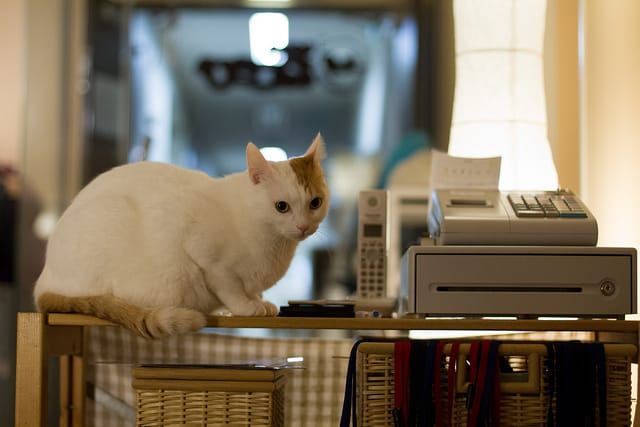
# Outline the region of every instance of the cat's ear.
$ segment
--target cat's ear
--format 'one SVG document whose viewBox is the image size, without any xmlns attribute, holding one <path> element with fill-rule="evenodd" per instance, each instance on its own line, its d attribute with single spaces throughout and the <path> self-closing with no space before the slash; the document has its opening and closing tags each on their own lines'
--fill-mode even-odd
<svg viewBox="0 0 640 427">
<path fill-rule="evenodd" d="M 271 165 L 269 163 L 264 157 L 256 145 L 250 142 L 247 146 L 246 151 L 247 164 L 248 168 L 248 173 L 252 183 L 257 184 L 267 177 L 271 175 L 272 171 Z"/>
<path fill-rule="evenodd" d="M 309 147 L 303 157 L 311 157 L 318 162 L 323 160 L 326 156 L 326 152 L 324 139 L 319 132 L 312 143 Z"/>
</svg>

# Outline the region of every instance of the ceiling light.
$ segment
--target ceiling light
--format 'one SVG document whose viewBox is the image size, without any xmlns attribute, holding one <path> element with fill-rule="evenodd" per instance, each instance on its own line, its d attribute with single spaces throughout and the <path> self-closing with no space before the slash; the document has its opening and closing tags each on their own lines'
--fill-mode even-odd
<svg viewBox="0 0 640 427">
<path fill-rule="evenodd" d="M 283 51 L 289 44 L 289 24 L 287 16 L 283 13 L 267 12 L 261 12 L 252 14 L 249 20 L 249 29 L 251 58 L 254 63 L 258 65 L 269 66 L 282 66 L 288 59 L 287 53 Z"/>
<path fill-rule="evenodd" d="M 278 161 L 282 161 L 287 160 L 287 154 L 282 148 L 278 147 L 265 147 L 260 149 L 260 151 L 266 160 L 275 162 Z"/>
</svg>

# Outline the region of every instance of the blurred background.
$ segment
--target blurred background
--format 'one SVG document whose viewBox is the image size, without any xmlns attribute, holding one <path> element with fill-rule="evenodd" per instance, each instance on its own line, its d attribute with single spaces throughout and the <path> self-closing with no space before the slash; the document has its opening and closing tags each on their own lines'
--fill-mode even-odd
<svg viewBox="0 0 640 427">
<path fill-rule="evenodd" d="M 85 93 L 76 120 L 84 127 L 77 145 L 68 147 L 68 156 L 80 156 L 72 178 L 82 186 L 97 174 L 117 164 L 142 160 L 167 162 L 204 171 L 215 177 L 245 170 L 245 145 L 250 141 L 285 158 L 303 154 L 316 133 L 321 131 L 327 143 L 328 157 L 325 166 L 332 193 L 332 210 L 319 232 L 301 245 L 286 277 L 264 296 L 280 306 L 290 299 L 345 297 L 353 292 L 355 276 L 350 260 L 355 245 L 356 203 L 359 189 L 379 186 L 385 161 L 404 138 L 419 131 L 426 146 L 431 123 L 427 123 L 436 80 L 428 78 L 436 72 L 433 42 L 420 44 L 424 25 L 434 21 L 435 5 L 400 2 L 360 4 L 350 2 L 330 4 L 310 3 L 299 7 L 277 8 L 236 7 L 226 3 L 176 6 L 100 0 L 87 2 L 86 68 L 73 84 L 83 85 Z M 59 211 L 55 206 L 50 213 L 54 218 Z"/>
<path fill-rule="evenodd" d="M 7 191 L 0 216 L 12 234 L 3 235 L 2 302 L 0 416 L 12 418 L 15 312 L 33 310 L 32 287 L 42 266 L 46 239 L 60 214 L 82 187 L 100 173 L 120 164 L 144 160 L 161 161 L 204 171 L 214 177 L 245 170 L 245 145 L 250 141 L 281 156 L 301 156 L 319 131 L 326 139 L 328 155 L 324 165 L 331 190 L 331 212 L 319 231 L 300 246 L 288 274 L 264 296 L 279 306 L 291 299 L 344 298 L 355 291 L 355 272 L 352 262 L 356 244 L 357 198 L 360 189 L 382 186 L 382 172 L 401 140 L 409 138 L 425 148 L 431 144 L 437 116 L 435 98 L 438 90 L 436 41 L 439 9 L 437 2 L 391 1 L 268 2 L 198 1 L 189 2 L 92 0 L 72 1 L 39 1 L 15 2 L 10 11 L 20 24 L 8 22 L 18 38 L 20 80 L 24 82 L 18 93 L 24 118 L 23 140 L 13 158 L 2 159 L 3 184 Z"/>
<path fill-rule="evenodd" d="M 32 289 L 43 262 L 45 241 L 59 215 L 84 185 L 98 174 L 114 166 L 144 159 L 168 162 L 220 176 L 245 169 L 244 150 L 248 141 L 282 150 L 288 156 L 301 155 L 318 131 L 324 134 L 329 155 L 324 164 L 332 193 L 332 210 L 319 232 L 302 244 L 288 274 L 266 297 L 278 305 L 292 299 L 348 296 L 355 288 L 355 271 L 351 262 L 355 249 L 356 203 L 359 190 L 384 186 L 402 148 L 448 150 L 455 79 L 452 0 L 303 0 L 279 1 L 169 0 L 4 0 L 0 8 L 0 52 L 3 56 L 0 79 L 4 102 L 0 104 L 0 244 L 0 419 L 12 422 L 15 352 L 15 312 L 33 310 Z M 640 123 L 640 48 L 640 4 L 634 0 L 607 2 L 595 0 L 551 0 L 547 3 L 544 59 L 548 136 L 561 186 L 576 190 L 598 218 L 601 245 L 638 246 L 640 205 L 637 194 Z M 416 174 L 428 175 L 429 164 L 418 165 Z"/>
</svg>

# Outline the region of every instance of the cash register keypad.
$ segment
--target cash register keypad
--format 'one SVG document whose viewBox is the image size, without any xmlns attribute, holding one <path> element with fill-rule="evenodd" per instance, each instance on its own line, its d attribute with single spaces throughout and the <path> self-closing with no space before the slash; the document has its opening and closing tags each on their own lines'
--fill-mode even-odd
<svg viewBox="0 0 640 427">
<path fill-rule="evenodd" d="M 573 193 L 564 191 L 556 192 L 516 193 L 508 193 L 507 197 L 517 216 L 531 218 L 587 218 L 587 213 L 581 202 Z"/>
</svg>

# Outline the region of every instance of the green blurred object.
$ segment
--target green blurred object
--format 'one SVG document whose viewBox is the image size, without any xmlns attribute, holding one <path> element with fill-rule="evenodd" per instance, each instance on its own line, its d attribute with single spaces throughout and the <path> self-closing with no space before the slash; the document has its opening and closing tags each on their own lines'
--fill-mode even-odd
<svg viewBox="0 0 640 427">
<path fill-rule="evenodd" d="M 409 158 L 417 152 L 431 147 L 431 141 L 427 134 L 422 130 L 416 129 L 411 131 L 404 137 L 393 151 L 383 166 L 381 176 L 377 188 L 387 188 L 389 178 L 396 167 L 405 160 Z"/>
</svg>

